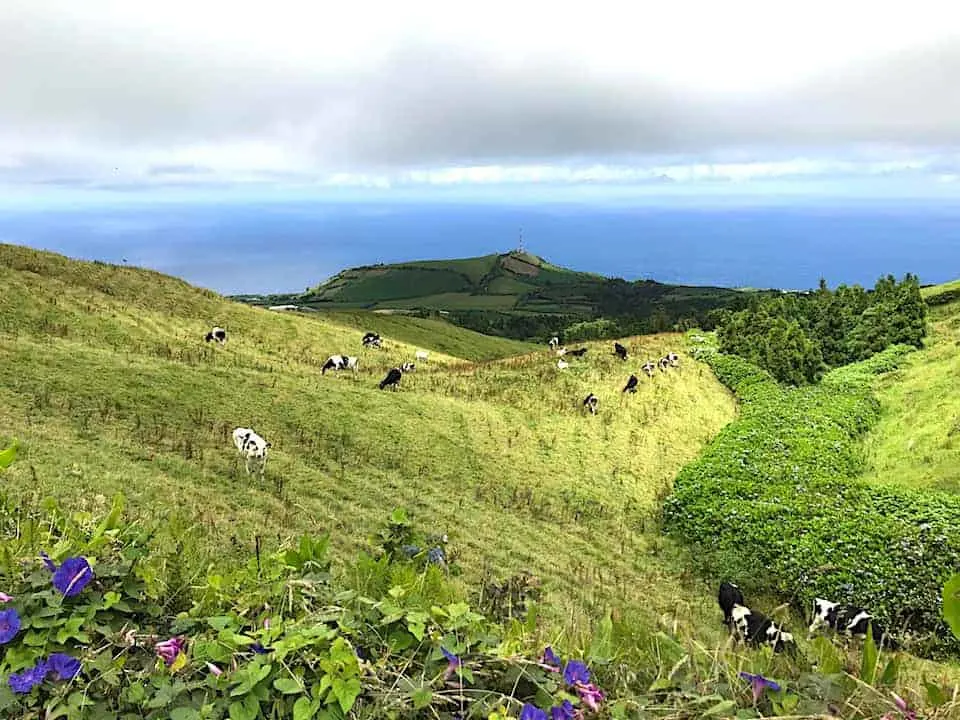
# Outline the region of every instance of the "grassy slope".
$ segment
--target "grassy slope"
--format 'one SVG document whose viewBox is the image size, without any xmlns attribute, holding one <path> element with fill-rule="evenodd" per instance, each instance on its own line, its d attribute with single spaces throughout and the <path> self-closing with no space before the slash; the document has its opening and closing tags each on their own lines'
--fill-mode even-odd
<svg viewBox="0 0 960 720">
<path fill-rule="evenodd" d="M 394 505 L 406 504 L 426 526 L 447 530 L 471 580 L 487 566 L 501 575 L 527 568 L 542 576 L 555 622 L 577 632 L 611 602 L 651 621 L 669 613 L 710 641 L 720 638 L 713 594 L 676 565 L 673 550 L 655 532 L 645 532 L 645 517 L 673 476 L 734 414 L 733 400 L 705 367 L 687 361 L 681 370 L 645 382 L 633 398 L 618 395 L 629 368 L 680 344 L 680 335 L 650 336 L 628 341 L 638 358 L 627 366 L 614 359 L 607 344 L 590 345 L 589 359 L 560 374 L 546 351 L 475 365 L 437 353 L 395 393 L 375 389 L 386 368 L 414 351 L 390 338 L 387 351 L 360 351 L 361 329 L 297 314 L 274 313 L 227 301 L 153 272 L 69 261 L 51 254 L 0 245 L 0 440 L 16 435 L 23 444 L 23 458 L 5 477 L 6 490 L 22 499 L 52 493 L 82 509 L 100 509 L 115 490 L 125 491 L 134 510 L 155 517 L 178 512 L 202 527 L 213 553 L 249 547 L 254 533 L 273 544 L 279 534 L 331 530 L 338 552 L 353 550 Z M 274 443 L 265 487 L 243 475 L 228 436 L 235 425 L 251 425 Z M 363 356 L 360 373 L 321 377 L 317 369 L 329 353 L 355 349 Z M 213 322 L 227 327 L 231 338 L 223 349 L 202 343 L 202 335 Z M 582 416 L 578 401 L 591 390 L 601 397 L 600 415 Z M 441 327 L 430 326 L 434 342 L 417 346 L 457 349 Z M 272 491 L 278 478 L 285 484 L 282 498 Z"/>
<path fill-rule="evenodd" d="M 883 418 L 866 443 L 871 465 L 866 479 L 880 483 L 893 483 L 960 493 L 960 398 L 957 394 L 957 379 L 960 375 L 960 302 L 955 300 L 947 304 L 931 306 L 929 316 L 930 333 L 925 349 L 912 355 L 899 371 L 882 377 L 877 385 Z M 952 292 L 960 288 L 960 281 L 924 289 L 923 294 L 928 300 L 943 292 Z"/>
</svg>

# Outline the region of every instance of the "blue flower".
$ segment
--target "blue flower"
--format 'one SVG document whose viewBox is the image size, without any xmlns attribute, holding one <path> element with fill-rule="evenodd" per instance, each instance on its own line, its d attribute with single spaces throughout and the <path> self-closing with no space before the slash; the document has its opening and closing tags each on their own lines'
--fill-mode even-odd
<svg viewBox="0 0 960 720">
<path fill-rule="evenodd" d="M 441 646 L 441 651 L 443 655 L 448 661 L 448 665 L 444 672 L 444 679 L 448 678 L 457 671 L 461 664 L 461 659 Z"/>
<path fill-rule="evenodd" d="M 551 720 L 572 720 L 575 716 L 575 708 L 569 700 L 564 700 L 561 706 L 555 706 L 551 708 Z"/>
<path fill-rule="evenodd" d="M 265 648 L 262 644 L 258 642 L 254 642 L 249 646 L 252 651 L 258 654 L 266 654 L 272 650 L 271 648 Z"/>
<path fill-rule="evenodd" d="M 574 685 L 578 683 L 589 683 L 590 679 L 590 673 L 586 666 L 583 662 L 575 660 L 571 660 L 567 664 L 564 670 L 564 680 L 569 685 Z"/>
<path fill-rule="evenodd" d="M 57 568 L 49 556 L 45 551 L 41 551 L 40 554 L 43 561 L 45 565 L 50 572 L 55 572 Z"/>
<path fill-rule="evenodd" d="M 561 661 L 549 645 L 544 649 L 541 661 L 545 664 L 557 667 L 561 666 Z"/>
<path fill-rule="evenodd" d="M 93 577 L 93 572 L 87 560 L 82 557 L 72 557 L 65 560 L 55 572 L 52 581 L 55 588 L 65 596 L 70 597 L 79 594 Z"/>
<path fill-rule="evenodd" d="M 70 680 L 77 676 L 80 672 L 81 664 L 79 660 L 73 657 L 63 653 L 53 653 L 48 657 L 47 664 L 50 671 L 56 673 L 59 678 L 63 680 Z"/>
<path fill-rule="evenodd" d="M 21 627 L 21 620 L 16 610 L 12 608 L 8 610 L 0 611 L 0 644 L 4 644 L 10 642 L 17 634 Z"/>
<path fill-rule="evenodd" d="M 762 676 L 745 672 L 740 672 L 739 676 L 751 683 L 752 687 L 754 702 L 756 703 L 762 695 L 765 689 L 769 688 L 775 692 L 779 692 L 781 688 L 779 684 Z"/>
<path fill-rule="evenodd" d="M 519 720 L 548 720 L 548 717 L 545 711 L 541 710 L 535 706 L 527 703 L 522 708 Z"/>
<path fill-rule="evenodd" d="M 49 670 L 46 662 L 39 662 L 34 667 L 17 674 L 13 674 L 9 675 L 8 684 L 15 694 L 27 694 L 35 687 L 41 684 L 44 680 Z"/>
</svg>

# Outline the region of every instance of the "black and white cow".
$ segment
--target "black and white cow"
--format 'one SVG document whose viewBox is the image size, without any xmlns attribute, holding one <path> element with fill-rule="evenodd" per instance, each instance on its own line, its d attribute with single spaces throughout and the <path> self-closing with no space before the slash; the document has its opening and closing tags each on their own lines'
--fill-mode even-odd
<svg viewBox="0 0 960 720">
<path fill-rule="evenodd" d="M 720 584 L 718 595 L 718 603 L 723 613 L 723 623 L 732 629 L 732 624 L 733 620 L 732 615 L 733 608 L 737 605 L 746 606 L 743 594 L 737 585 L 727 581 L 725 581 Z"/>
<path fill-rule="evenodd" d="M 402 377 L 402 372 L 400 368 L 394 367 L 389 370 L 387 375 L 379 384 L 379 388 L 382 390 L 389 386 L 393 387 L 393 389 L 396 389 Z"/>
<path fill-rule="evenodd" d="M 653 377 L 656 366 L 653 362 L 648 361 L 641 366 L 641 368 L 645 374 L 649 377 Z"/>
<path fill-rule="evenodd" d="M 367 332 L 362 339 L 362 345 L 365 347 L 370 347 L 381 348 L 381 339 L 380 335 L 372 332 Z"/>
<path fill-rule="evenodd" d="M 585 348 L 580 348 L 573 350 L 569 350 L 568 353 L 570 356 L 580 357 L 584 356 L 587 352 L 589 348 L 583 347 Z"/>
<path fill-rule="evenodd" d="M 591 392 L 583 401 L 583 405 L 591 414 L 595 415 L 597 411 L 598 402 L 599 402 L 598 398 Z"/>
<path fill-rule="evenodd" d="M 679 367 L 679 358 L 678 354 L 674 352 L 669 352 L 665 357 L 669 364 L 674 367 Z"/>
<path fill-rule="evenodd" d="M 400 367 L 401 371 L 404 373 L 414 372 L 416 368 L 415 363 L 409 362 L 404 362 Z"/>
<path fill-rule="evenodd" d="M 415 353 L 415 359 L 419 362 L 427 362 L 429 355 L 428 351 L 422 350 L 417 350 Z"/>
<path fill-rule="evenodd" d="M 549 339 L 548 344 L 549 348 L 554 350 L 559 347 L 560 342 L 559 337 L 555 336 Z"/>
<path fill-rule="evenodd" d="M 322 375 L 328 370 L 338 370 L 351 369 L 358 372 L 358 366 L 359 358 L 355 356 L 332 355 L 321 368 Z"/>
<path fill-rule="evenodd" d="M 813 635 L 820 627 L 825 626 L 842 636 L 865 639 L 869 627 L 875 643 L 878 647 L 882 645 L 894 649 L 898 647 L 898 643 L 891 637 L 886 636 L 881 626 L 868 610 L 852 605 L 843 605 L 820 598 L 815 598 L 813 602 L 813 618 L 808 630 L 809 634 Z"/>
<path fill-rule="evenodd" d="M 784 630 L 772 620 L 758 611 L 753 610 L 741 604 L 734 604 L 731 613 L 732 627 L 736 636 L 750 644 L 757 646 L 763 644 L 769 645 L 776 654 L 787 649 L 793 650 L 796 646 L 792 634 Z"/>
<path fill-rule="evenodd" d="M 670 364 L 666 357 L 661 357 L 658 362 L 657 365 L 661 372 L 666 372 Z"/>
<path fill-rule="evenodd" d="M 614 353 L 623 361 L 627 361 L 627 349 L 623 345 L 618 342 L 614 342 Z"/>
<path fill-rule="evenodd" d="M 226 340 L 226 331 L 222 328 L 218 326 L 214 326 L 206 335 L 204 340 L 207 342 L 215 341 L 222 345 Z"/>
<path fill-rule="evenodd" d="M 238 427 L 233 430 L 233 441 L 237 450 L 246 461 L 246 470 L 248 474 L 252 474 L 251 465 L 258 465 L 261 478 L 264 474 L 268 451 L 272 445 L 250 428 Z"/>
<path fill-rule="evenodd" d="M 631 374 L 628 379 L 626 384 L 622 391 L 623 393 L 628 392 L 635 393 L 638 383 L 638 379 L 635 374 Z"/>
</svg>

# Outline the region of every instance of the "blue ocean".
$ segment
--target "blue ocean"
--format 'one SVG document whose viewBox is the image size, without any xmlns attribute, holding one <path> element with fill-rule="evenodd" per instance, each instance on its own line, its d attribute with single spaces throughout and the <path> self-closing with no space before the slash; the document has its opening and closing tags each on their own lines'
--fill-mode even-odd
<svg viewBox="0 0 960 720">
<path fill-rule="evenodd" d="M 0 211 L 0 241 L 57 251 L 69 256 L 149 267 L 226 294 L 300 291 L 350 266 L 410 260 L 461 257 L 508 251 L 517 247 L 522 233 L 524 248 L 562 266 L 633 280 L 647 278 L 664 282 L 720 286 L 803 289 L 815 286 L 822 276 L 832 285 L 858 283 L 871 286 L 880 274 L 915 272 L 923 283 L 936 283 L 960 277 L 960 202 L 842 203 L 747 207 L 599 207 L 553 204 L 532 205 L 387 203 L 274 203 L 239 205 L 166 205 L 41 211 Z"/>
</svg>

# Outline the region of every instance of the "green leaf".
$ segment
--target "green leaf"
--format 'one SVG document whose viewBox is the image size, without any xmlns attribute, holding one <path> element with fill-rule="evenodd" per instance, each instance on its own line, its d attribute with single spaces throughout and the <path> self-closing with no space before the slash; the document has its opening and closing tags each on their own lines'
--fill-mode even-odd
<svg viewBox="0 0 960 720">
<path fill-rule="evenodd" d="M 356 678 L 352 678 L 348 680 L 335 679 L 333 682 L 332 691 L 336 697 L 343 712 L 346 713 L 351 709 L 356 699 L 362 690 L 361 682 Z"/>
<path fill-rule="evenodd" d="M 428 706 L 432 700 L 433 694 L 429 687 L 422 687 L 414 690 L 410 695 L 415 709 L 420 710 Z"/>
<path fill-rule="evenodd" d="M 301 697 L 294 703 L 293 710 L 293 720 L 311 720 L 320 708 L 319 700 L 311 700 L 307 697 Z"/>
<path fill-rule="evenodd" d="M 15 439 L 10 446 L 4 450 L 0 452 L 0 469 L 4 469 L 10 466 L 13 462 L 17 454 L 18 444 Z"/>
<path fill-rule="evenodd" d="M 894 686 L 899 675 L 900 663 L 900 657 L 896 655 L 890 659 L 881 675 L 879 682 L 880 685 L 887 686 Z"/>
<path fill-rule="evenodd" d="M 282 677 L 274 680 L 273 685 L 275 689 L 284 694 L 295 694 L 303 692 L 305 689 L 297 679 L 290 677 Z"/>
<path fill-rule="evenodd" d="M 194 708 L 184 707 L 171 709 L 170 716 L 170 720 L 199 720 L 200 714 Z"/>
<path fill-rule="evenodd" d="M 736 709 L 736 702 L 729 700 L 725 700 L 704 711 L 701 715 L 701 717 L 726 716 L 732 715 Z"/>
<path fill-rule="evenodd" d="M 873 686 L 878 666 L 878 652 L 873 637 L 871 624 L 869 622 L 864 643 L 862 660 L 861 664 L 860 679 L 867 684 Z"/>
<path fill-rule="evenodd" d="M 939 707 L 945 704 L 948 700 L 948 696 L 945 690 L 938 685 L 925 679 L 924 678 L 923 683 L 926 690 L 927 702 L 934 707 Z"/>
<path fill-rule="evenodd" d="M 230 704 L 229 709 L 229 715 L 231 720 L 256 720 L 259 714 L 260 708 L 260 703 L 256 696 L 252 695 L 248 695 L 240 701 L 236 701 Z"/>
<path fill-rule="evenodd" d="M 954 635 L 960 640 L 960 573 L 957 573 L 948 580 L 943 589 L 943 614 Z"/>
</svg>

